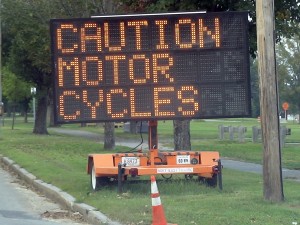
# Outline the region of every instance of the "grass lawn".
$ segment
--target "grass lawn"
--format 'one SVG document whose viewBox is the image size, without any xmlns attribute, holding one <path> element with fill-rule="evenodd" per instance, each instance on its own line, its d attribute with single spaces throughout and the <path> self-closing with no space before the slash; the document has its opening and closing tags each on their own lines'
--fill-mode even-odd
<svg viewBox="0 0 300 225">
<path fill-rule="evenodd" d="M 192 150 L 198 151 L 201 150 L 215 150 L 219 151 L 222 157 L 226 157 L 237 160 L 258 163 L 262 163 L 263 148 L 262 145 L 261 140 L 257 143 L 252 143 L 252 126 L 260 126 L 256 119 L 244 118 L 237 118 L 235 119 L 211 120 L 193 120 L 190 129 L 192 146 Z M 282 150 L 282 161 L 283 167 L 290 169 L 300 169 L 300 124 L 289 122 L 291 123 L 281 125 L 291 128 L 291 135 L 286 135 L 286 142 L 285 146 Z M 225 126 L 245 126 L 247 130 L 245 137 L 245 142 L 241 143 L 237 142 L 238 138 L 236 136 L 234 141 L 230 141 L 228 132 L 225 136 L 225 140 L 219 140 L 218 131 L 218 126 L 222 124 Z M 158 140 L 166 146 L 173 149 L 173 126 L 172 121 L 164 121 L 158 123 Z M 81 129 L 99 134 L 99 136 L 103 136 L 103 126 L 95 127 L 85 127 L 81 128 L 78 124 L 69 124 L 67 125 L 63 125 L 63 128 L 74 129 Z M 115 129 L 117 138 L 128 139 L 136 141 L 137 145 L 140 141 L 140 134 L 133 135 L 128 133 L 124 133 L 122 128 Z M 144 134 L 143 140 L 147 142 L 147 135 Z"/>
<path fill-rule="evenodd" d="M 78 201 L 92 205 L 111 218 L 128 225 L 151 224 L 152 211 L 150 193 L 150 182 L 149 177 L 141 177 L 138 181 L 134 180 L 125 183 L 122 196 L 117 194 L 117 187 L 115 183 L 103 187 L 99 192 L 90 192 L 89 177 L 86 173 L 87 154 L 95 152 L 105 153 L 102 142 L 76 137 L 72 137 L 52 132 L 48 135 L 32 135 L 32 123 L 24 124 L 19 117 L 13 131 L 8 120 L 0 130 L 0 154 L 12 159 L 39 178 L 58 187 L 74 196 Z M 300 182 L 284 181 L 285 202 L 281 203 L 271 203 L 263 200 L 262 177 L 256 174 L 239 172 L 234 170 L 224 169 L 223 178 L 223 191 L 210 188 L 193 180 L 186 180 L 181 176 L 174 176 L 173 179 L 167 181 L 157 176 L 158 186 L 168 222 L 183 225 L 211 225 L 245 225 L 249 224 L 268 225 L 281 225 L 296 222 L 300 223 Z M 234 119 L 218 121 L 194 121 L 191 125 L 192 146 L 194 150 L 219 150 L 222 156 L 246 161 L 261 162 L 262 158 L 262 148 L 261 143 L 251 143 L 251 127 L 258 122 L 248 119 Z M 283 166 L 290 168 L 299 168 L 300 160 L 300 135 L 300 124 L 287 124 L 292 130 L 292 135 L 287 137 L 288 144 L 282 149 Z M 248 128 L 246 143 L 218 140 L 218 128 L 219 123 L 236 126 L 242 124 Z M 162 140 L 172 139 L 172 122 L 159 123 L 159 133 Z M 62 126 L 66 128 L 89 130 L 103 136 L 103 129 L 92 127 L 80 128 L 78 124 Z M 120 128 L 116 130 L 116 135 L 125 138 L 130 138 L 139 142 L 139 135 L 124 134 Z M 121 152 L 130 149 L 125 147 L 117 147 L 115 152 Z M 145 134 L 144 139 L 148 140 Z"/>
</svg>

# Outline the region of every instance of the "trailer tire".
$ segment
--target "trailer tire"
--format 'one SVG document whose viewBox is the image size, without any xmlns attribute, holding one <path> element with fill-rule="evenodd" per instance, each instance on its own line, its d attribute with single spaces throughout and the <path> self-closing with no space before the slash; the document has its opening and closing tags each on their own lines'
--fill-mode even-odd
<svg viewBox="0 0 300 225">
<path fill-rule="evenodd" d="M 205 182 L 205 178 L 201 176 L 198 176 L 198 181 L 202 184 L 206 183 Z"/>
<path fill-rule="evenodd" d="M 215 188 L 217 185 L 217 175 L 215 174 L 211 177 L 213 178 L 207 178 L 205 179 L 206 183 L 207 186 Z"/>
<path fill-rule="evenodd" d="M 172 174 L 167 174 L 165 175 L 163 174 L 160 175 L 166 180 L 170 180 L 172 178 Z"/>
<path fill-rule="evenodd" d="M 201 184 L 205 184 L 206 186 L 214 188 L 216 187 L 218 182 L 218 178 L 216 174 L 215 174 L 211 177 L 213 178 L 201 177 L 203 176 L 198 176 L 198 180 Z"/>
<path fill-rule="evenodd" d="M 94 164 L 92 164 L 90 174 L 90 179 L 91 177 L 90 181 L 91 187 L 93 191 L 97 191 L 98 190 L 100 185 L 99 184 L 99 178 L 97 177 L 96 176 Z"/>
<path fill-rule="evenodd" d="M 90 179 L 91 179 L 90 181 L 92 190 L 95 191 L 99 190 L 101 186 L 102 186 L 108 182 L 109 180 L 109 178 L 107 177 L 98 177 L 96 176 L 94 164 L 92 164 L 90 174 Z"/>
<path fill-rule="evenodd" d="M 193 174 L 185 174 L 184 176 L 186 180 L 192 180 L 193 178 Z"/>
</svg>

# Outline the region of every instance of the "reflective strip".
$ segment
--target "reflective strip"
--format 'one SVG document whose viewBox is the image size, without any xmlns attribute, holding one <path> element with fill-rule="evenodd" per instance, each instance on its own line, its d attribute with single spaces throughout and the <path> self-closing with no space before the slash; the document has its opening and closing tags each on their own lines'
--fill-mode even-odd
<svg viewBox="0 0 300 225">
<path fill-rule="evenodd" d="M 158 193 L 158 188 L 156 182 L 157 181 L 155 181 L 151 183 L 151 193 L 154 194 Z"/>
<path fill-rule="evenodd" d="M 152 198 L 152 206 L 160 206 L 161 204 L 161 202 L 160 197 L 155 197 L 157 198 Z"/>
</svg>

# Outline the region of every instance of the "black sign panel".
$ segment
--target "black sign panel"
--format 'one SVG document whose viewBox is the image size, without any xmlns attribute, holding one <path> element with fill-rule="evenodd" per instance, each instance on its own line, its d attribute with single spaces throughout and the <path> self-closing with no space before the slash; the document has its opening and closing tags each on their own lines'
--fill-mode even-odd
<svg viewBox="0 0 300 225">
<path fill-rule="evenodd" d="M 250 116 L 250 95 L 248 37 L 248 14 L 243 12 L 234 12 L 212 13 L 191 12 L 185 13 L 147 14 L 115 16 L 107 16 L 79 19 L 59 19 L 51 20 L 53 71 L 55 78 L 55 110 L 56 122 L 60 123 L 75 122 L 138 120 L 168 119 L 217 118 Z"/>
</svg>

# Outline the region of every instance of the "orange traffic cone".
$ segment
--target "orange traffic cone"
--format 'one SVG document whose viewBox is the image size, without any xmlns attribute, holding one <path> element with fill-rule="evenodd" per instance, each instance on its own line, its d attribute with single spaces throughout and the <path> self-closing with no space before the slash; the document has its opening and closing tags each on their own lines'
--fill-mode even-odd
<svg viewBox="0 0 300 225">
<path fill-rule="evenodd" d="M 161 203 L 160 197 L 157 186 L 155 176 L 152 175 L 151 178 L 151 189 L 152 207 L 152 225 L 178 225 L 176 224 L 171 224 L 167 223 L 165 216 L 163 207 Z"/>
</svg>

